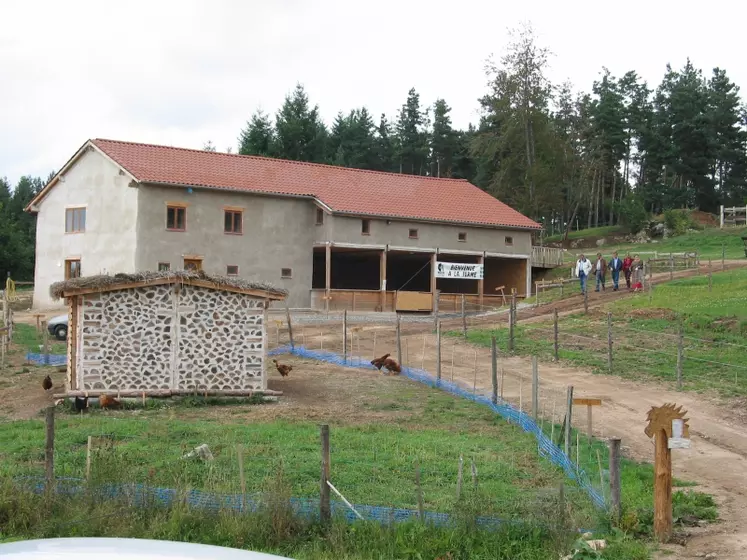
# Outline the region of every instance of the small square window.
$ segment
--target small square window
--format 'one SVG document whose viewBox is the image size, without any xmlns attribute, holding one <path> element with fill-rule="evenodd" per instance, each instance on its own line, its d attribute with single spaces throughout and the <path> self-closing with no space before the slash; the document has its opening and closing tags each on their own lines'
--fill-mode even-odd
<svg viewBox="0 0 747 560">
<path fill-rule="evenodd" d="M 292 269 L 290 268 L 282 268 L 281 271 L 281 278 L 287 279 L 291 279 L 292 277 Z"/>
<path fill-rule="evenodd" d="M 80 233 L 85 232 L 86 220 L 86 208 L 66 208 L 65 225 L 65 233 Z"/>
<path fill-rule="evenodd" d="M 166 229 L 174 231 L 186 231 L 186 207 L 167 206 L 167 218 Z"/>
<path fill-rule="evenodd" d="M 467 233 L 465 232 L 459 232 L 458 235 L 458 241 L 461 242 L 466 242 L 467 238 Z"/>
<path fill-rule="evenodd" d="M 241 235 L 243 230 L 243 213 L 239 210 L 224 210 L 224 233 Z"/>
<path fill-rule="evenodd" d="M 370 235 L 370 220 L 368 219 L 363 219 L 361 223 L 361 231 L 362 235 Z"/>
<path fill-rule="evenodd" d="M 238 265 L 227 265 L 226 274 L 229 276 L 238 276 L 239 272 L 239 268 Z"/>
<path fill-rule="evenodd" d="M 509 246 L 513 245 L 513 237 L 509 236 L 506 236 L 505 239 L 505 245 Z"/>
<path fill-rule="evenodd" d="M 67 280 L 81 277 L 81 263 L 80 259 L 67 259 L 65 262 L 65 279 Z"/>
<path fill-rule="evenodd" d="M 412 239 L 418 239 L 418 230 L 416 229 L 409 229 L 409 238 Z"/>
<path fill-rule="evenodd" d="M 159 262 L 158 265 L 158 271 L 161 272 L 166 271 L 170 271 L 170 263 L 166 262 Z"/>
<path fill-rule="evenodd" d="M 324 221 L 324 212 L 321 208 L 317 208 L 316 211 L 316 225 L 323 225 Z"/>
</svg>

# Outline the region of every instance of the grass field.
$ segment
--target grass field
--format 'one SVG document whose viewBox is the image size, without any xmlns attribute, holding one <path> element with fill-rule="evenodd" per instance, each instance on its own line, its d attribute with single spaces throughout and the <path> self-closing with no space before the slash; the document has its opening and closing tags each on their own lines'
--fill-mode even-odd
<svg viewBox="0 0 747 560">
<path fill-rule="evenodd" d="M 682 371 L 683 388 L 696 391 L 715 390 L 726 396 L 747 395 L 747 340 L 747 268 L 713 274 L 712 291 L 708 291 L 708 277 L 694 277 L 657 285 L 651 298 L 645 293 L 618 300 L 603 310 L 591 310 L 588 315 L 580 313 L 561 318 L 559 322 L 560 342 L 559 358 L 576 366 L 587 367 L 602 373 L 609 373 L 607 347 L 607 310 L 613 314 L 613 364 L 611 373 L 627 378 L 646 379 L 675 383 L 677 378 L 677 349 L 680 320 L 684 335 Z M 552 322 L 517 325 L 516 337 L 516 351 L 521 354 L 538 356 L 549 359 L 553 356 Z M 489 346 L 491 334 L 495 334 L 503 348 L 507 345 L 508 334 L 506 328 L 495 331 L 474 331 L 469 334 L 470 340 Z"/>
</svg>

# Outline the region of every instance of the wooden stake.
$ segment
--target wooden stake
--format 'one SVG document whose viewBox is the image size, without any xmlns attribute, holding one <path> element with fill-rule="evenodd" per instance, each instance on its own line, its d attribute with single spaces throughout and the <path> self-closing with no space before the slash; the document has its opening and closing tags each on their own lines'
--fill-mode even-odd
<svg viewBox="0 0 747 560">
<path fill-rule="evenodd" d="M 587 404 L 587 429 L 588 435 L 589 445 L 591 445 L 593 430 L 592 409 L 592 405 Z"/>
<path fill-rule="evenodd" d="M 579 433 L 577 430 L 576 445 L 576 465 L 577 469 L 579 468 L 580 460 L 580 440 Z"/>
<path fill-rule="evenodd" d="M 46 407 L 45 416 L 46 435 L 45 448 L 45 464 L 46 486 L 46 490 L 49 494 L 54 491 L 55 484 L 54 463 L 54 450 L 55 428 L 55 410 L 54 406 Z"/>
<path fill-rule="evenodd" d="M 375 329 L 373 332 L 373 342 L 372 359 L 376 359 L 377 355 L 376 352 L 376 344 L 377 332 Z"/>
<path fill-rule="evenodd" d="M 91 474 L 92 446 L 92 436 L 89 435 L 87 438 L 86 459 L 86 469 L 85 474 L 86 482 L 90 483 Z"/>
<path fill-rule="evenodd" d="M 246 507 L 246 485 L 244 468 L 243 453 L 243 447 L 241 444 L 237 444 L 236 449 L 238 461 L 239 477 L 240 482 L 241 498 L 241 511 L 245 511 Z"/>
<path fill-rule="evenodd" d="M 401 319 L 399 314 L 397 314 L 396 325 L 396 333 L 397 355 L 400 364 L 404 365 L 404 358 L 402 353 L 401 336 Z"/>
<path fill-rule="evenodd" d="M 328 425 L 320 425 L 321 451 L 321 465 L 320 488 L 320 517 L 323 523 L 329 523 L 331 520 L 331 508 L 329 487 L 327 483 L 330 477 L 330 450 L 329 429 Z"/>
<path fill-rule="evenodd" d="M 461 296 L 461 311 L 463 327 L 463 337 L 467 340 L 467 332 L 466 311 L 465 296 L 463 293 Z"/>
<path fill-rule="evenodd" d="M 441 347 L 441 322 L 439 319 L 436 326 L 436 336 L 437 340 L 436 349 L 436 369 L 437 379 L 440 383 L 442 375 Z"/>
<path fill-rule="evenodd" d="M 565 456 L 569 456 L 570 450 L 571 427 L 572 421 L 573 397 L 573 386 L 567 386 L 567 401 L 565 422 L 564 447 Z"/>
<path fill-rule="evenodd" d="M 492 392 L 492 400 L 493 404 L 497 404 L 498 400 L 498 388 L 497 355 L 497 350 L 496 337 L 491 335 L 491 370 Z"/>
<path fill-rule="evenodd" d="M 682 380 L 684 357 L 684 332 L 682 319 L 680 317 L 678 328 L 677 362 L 677 367 L 676 371 L 677 377 L 677 387 L 680 391 L 682 388 Z"/>
<path fill-rule="evenodd" d="M 477 351 L 475 348 L 474 355 L 474 373 L 473 390 L 473 394 L 477 393 L 476 392 L 476 388 L 477 368 Z"/>
<path fill-rule="evenodd" d="M 463 457 L 460 453 L 458 465 L 457 489 L 457 501 L 461 498 L 462 487 L 463 481 Z"/>
<path fill-rule="evenodd" d="M 588 283 L 589 281 L 587 276 L 586 284 L 584 292 L 584 313 L 588 315 L 588 293 L 589 287 Z"/>
<path fill-rule="evenodd" d="M 453 383 L 454 379 L 454 359 L 456 343 L 454 342 L 452 346 L 451 361 L 451 380 Z"/>
<path fill-rule="evenodd" d="M 712 263 L 711 259 L 709 259 L 708 272 L 708 288 L 709 294 L 712 290 Z"/>
<path fill-rule="evenodd" d="M 610 373 L 612 373 L 613 361 L 613 347 L 612 324 L 612 315 L 609 311 L 607 314 L 608 348 L 608 369 Z"/>
<path fill-rule="evenodd" d="M 604 478 L 602 466 L 601 457 L 599 449 L 596 450 L 596 451 L 598 463 L 598 467 L 600 475 L 600 487 L 603 494 L 604 496 Z"/>
<path fill-rule="evenodd" d="M 323 350 L 323 346 L 324 336 L 323 331 L 320 331 L 320 350 Z"/>
<path fill-rule="evenodd" d="M 502 402 L 504 399 L 504 371 L 503 364 L 501 364 L 500 369 L 500 396 Z"/>
<path fill-rule="evenodd" d="M 348 354 L 347 331 L 347 309 L 344 309 L 342 319 L 343 341 L 343 363 L 347 364 Z"/>
<path fill-rule="evenodd" d="M 42 338 L 43 336 L 43 344 L 44 364 L 49 366 L 50 361 L 50 357 L 49 340 L 48 333 L 46 325 L 46 321 L 42 323 L 43 327 Z"/>
<path fill-rule="evenodd" d="M 620 446 L 621 442 L 620 438 L 610 438 L 609 443 L 609 462 L 610 484 L 610 503 L 614 521 L 618 522 L 621 517 L 621 490 L 620 467 Z"/>
<path fill-rule="evenodd" d="M 559 330 L 558 311 L 556 307 L 553 312 L 554 332 L 554 358 L 556 362 L 559 361 Z"/>
<path fill-rule="evenodd" d="M 478 486 L 478 473 L 477 469 L 476 464 L 473 457 L 471 461 L 471 467 L 472 481 L 474 489 L 477 490 Z"/>
<path fill-rule="evenodd" d="M 523 411 L 523 376 L 519 375 L 520 386 L 519 389 L 519 409 L 522 413 Z"/>
<path fill-rule="evenodd" d="M 672 474 L 671 451 L 668 447 L 668 438 L 665 430 L 661 429 L 655 434 L 655 460 L 654 499 L 654 533 L 660 542 L 665 543 L 669 541 L 672 531 Z"/>
<path fill-rule="evenodd" d="M 291 347 L 291 349 L 294 349 L 294 343 L 292 325 L 291 317 L 289 309 L 289 308 L 286 304 L 285 308 L 286 312 L 286 317 L 288 325 L 289 334 L 289 338 Z"/>
<path fill-rule="evenodd" d="M 424 364 L 426 345 L 426 335 L 424 332 L 423 337 L 422 351 L 421 358 L 421 370 L 424 370 Z"/>
<path fill-rule="evenodd" d="M 423 496 L 420 478 L 420 469 L 419 462 L 416 458 L 415 463 L 415 481 L 417 497 L 419 519 L 422 523 L 424 520 L 424 511 Z"/>
<path fill-rule="evenodd" d="M 532 356 L 532 415 L 536 422 L 539 416 L 539 386 L 538 363 L 537 356 Z"/>
</svg>

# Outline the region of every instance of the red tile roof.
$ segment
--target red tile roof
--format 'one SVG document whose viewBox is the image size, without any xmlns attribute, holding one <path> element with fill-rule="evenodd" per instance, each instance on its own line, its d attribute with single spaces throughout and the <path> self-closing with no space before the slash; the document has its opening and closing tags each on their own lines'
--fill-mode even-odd
<svg viewBox="0 0 747 560">
<path fill-rule="evenodd" d="M 534 229 L 540 228 L 538 224 L 465 180 L 445 179 L 353 169 L 341 167 L 252 156 L 246 156 L 100 139 L 91 142 L 142 183 L 158 183 L 285 195 L 301 195 L 314 197 L 335 212 L 388 217 Z"/>
</svg>

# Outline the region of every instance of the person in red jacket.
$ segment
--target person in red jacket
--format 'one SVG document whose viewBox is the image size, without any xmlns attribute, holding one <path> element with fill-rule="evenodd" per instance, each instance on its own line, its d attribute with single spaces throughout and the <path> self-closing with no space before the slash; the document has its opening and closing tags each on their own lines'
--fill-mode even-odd
<svg viewBox="0 0 747 560">
<path fill-rule="evenodd" d="M 631 287 L 631 282 L 632 266 L 633 260 L 630 255 L 630 253 L 627 253 L 623 261 L 622 268 L 624 274 L 627 287 L 629 290 Z"/>
</svg>

